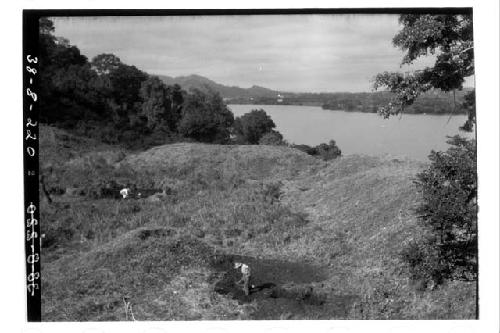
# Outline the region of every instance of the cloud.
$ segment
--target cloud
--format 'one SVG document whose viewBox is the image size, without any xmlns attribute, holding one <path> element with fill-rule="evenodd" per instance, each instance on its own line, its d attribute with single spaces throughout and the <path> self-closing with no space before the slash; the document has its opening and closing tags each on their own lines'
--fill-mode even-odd
<svg viewBox="0 0 500 333">
<path fill-rule="evenodd" d="M 351 15 L 256 15 L 234 16 L 132 17 L 88 17 L 54 18 L 56 35 L 68 38 L 72 44 L 77 45 L 89 59 L 100 53 L 112 53 L 118 56 L 125 62 L 152 74 L 179 75 L 199 74 L 224 84 L 248 87 L 255 84 L 284 91 L 370 91 L 369 78 L 381 71 L 398 69 L 402 53 L 391 44 L 392 38 L 399 28 L 396 15 Z"/>
</svg>

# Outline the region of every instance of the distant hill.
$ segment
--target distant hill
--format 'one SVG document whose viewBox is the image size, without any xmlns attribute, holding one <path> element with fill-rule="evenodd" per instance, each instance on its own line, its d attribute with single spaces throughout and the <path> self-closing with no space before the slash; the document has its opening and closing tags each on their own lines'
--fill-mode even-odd
<svg viewBox="0 0 500 333">
<path fill-rule="evenodd" d="M 192 88 L 203 89 L 209 88 L 220 93 L 222 97 L 227 99 L 238 98 L 261 98 L 259 97 L 273 98 L 277 96 L 279 92 L 255 85 L 249 88 L 243 88 L 235 86 L 227 86 L 216 82 L 200 75 L 192 74 L 194 75 L 173 77 L 162 75 L 158 75 L 159 78 L 168 85 L 179 84 L 183 89 L 188 90 Z"/>
<path fill-rule="evenodd" d="M 157 76 L 168 85 L 179 84 L 183 89 L 188 90 L 192 88 L 209 89 L 219 92 L 228 104 L 285 105 L 297 105 L 320 106 L 324 109 L 375 113 L 379 107 L 388 104 L 392 97 L 392 93 L 384 91 L 351 93 L 347 92 L 317 93 L 297 93 L 278 91 L 255 85 L 249 88 L 243 88 L 235 86 L 228 86 L 221 84 L 202 76 L 194 74 L 187 76 L 172 77 L 163 75 Z M 464 95 L 472 89 L 466 88 L 461 91 L 457 91 L 454 99 L 452 93 L 438 90 L 432 90 L 424 94 L 411 106 L 404 112 L 409 113 L 448 114 L 454 113 L 461 114 L 467 113 L 461 106 Z"/>
</svg>

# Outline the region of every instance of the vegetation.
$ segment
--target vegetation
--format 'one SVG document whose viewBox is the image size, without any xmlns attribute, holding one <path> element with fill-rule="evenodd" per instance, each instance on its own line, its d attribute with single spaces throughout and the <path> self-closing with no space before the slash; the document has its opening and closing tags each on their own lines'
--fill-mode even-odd
<svg viewBox="0 0 500 333">
<path fill-rule="evenodd" d="M 313 147 L 287 144 L 264 110 L 256 110 L 235 120 L 220 94 L 208 88 L 184 90 L 121 62 L 114 54 L 102 54 L 89 61 L 68 41 L 54 36 L 52 22 L 41 19 L 43 90 L 40 136 L 40 168 L 49 201 L 42 198 L 40 224 L 42 234 L 43 321 L 126 320 L 277 319 L 468 319 L 476 316 L 474 275 L 477 270 L 475 144 L 458 138 L 451 139 L 453 147 L 446 153 L 431 153 L 431 167 L 412 161 L 379 157 L 343 156 L 335 141 Z M 248 297 L 236 287 L 237 273 L 232 269 L 235 259 L 249 264 L 252 270 L 252 292 Z M 132 188 L 132 196 L 122 200 L 117 192 L 123 187 Z M 467 98 L 463 108 L 473 110 L 473 99 Z M 238 140 L 248 144 L 233 144 Z"/>
<path fill-rule="evenodd" d="M 462 114 L 468 111 L 460 104 L 464 99 L 468 92 L 464 91 L 458 92 L 455 97 L 448 93 L 437 90 L 433 90 L 425 93 L 412 104 L 406 107 L 404 112 L 408 114 L 449 114 L 453 112 L 457 114 Z M 382 107 L 388 104 L 394 97 L 394 93 L 382 91 L 381 92 L 365 93 L 353 93 L 335 94 L 321 107 L 325 109 L 351 111 L 360 112 L 375 113 Z"/>
<path fill-rule="evenodd" d="M 417 273 L 432 277 L 433 282 L 441 283 L 444 278 L 476 280 L 477 276 L 477 187 L 476 164 L 476 147 L 474 141 L 455 136 L 448 141 L 452 147 L 446 152 L 432 152 L 430 156 L 431 164 L 429 168 L 418 174 L 416 183 L 422 194 L 423 200 L 417 209 L 417 213 L 425 224 L 431 228 L 432 232 L 428 241 L 428 247 L 432 248 L 434 264 L 430 265 L 423 265 L 419 260 L 410 260 L 413 271 L 424 270 Z M 432 269 L 431 273 L 424 271 Z"/>
<path fill-rule="evenodd" d="M 308 154 L 313 156 L 318 157 L 326 161 L 334 159 L 341 155 L 341 150 L 337 146 L 335 141 L 331 140 L 328 144 L 323 143 L 314 147 L 306 145 L 292 145 L 292 147 L 302 151 Z"/>
<path fill-rule="evenodd" d="M 431 162 L 429 168 L 418 174 L 416 183 L 422 194 L 422 200 L 416 211 L 429 233 L 410 244 L 403 252 L 403 256 L 409 264 L 413 277 L 422 281 L 424 285 L 444 283 L 445 279 L 477 279 L 477 175 L 476 142 L 456 136 L 449 140 L 451 147 L 445 152 L 431 152 L 429 158 Z M 393 38 L 393 44 L 406 52 L 402 64 L 409 64 L 419 57 L 430 53 L 436 55 L 436 61 L 433 67 L 428 67 L 423 70 L 407 74 L 385 72 L 376 76 L 374 88 L 385 87 L 397 95 L 390 103 L 378 111 L 385 117 L 402 112 L 416 101 L 419 96 L 433 88 L 445 91 L 454 91 L 462 88 L 464 78 L 474 74 L 474 62 L 472 24 L 472 15 L 412 15 L 401 15 L 400 21 L 404 28 Z M 467 94 L 462 106 L 468 113 L 468 120 L 460 129 L 470 131 L 475 127 L 475 96 L 473 91 Z"/>
<path fill-rule="evenodd" d="M 425 166 L 411 161 L 396 161 L 384 158 L 351 156 L 326 162 L 285 146 L 213 145 L 194 143 L 170 144 L 135 153 L 69 134 L 63 130 L 42 125 L 40 129 L 42 164 L 58 161 L 53 167 L 53 177 L 46 180 L 48 189 L 62 188 L 64 194 L 53 194 L 53 203 L 42 200 L 41 215 L 44 289 L 42 295 L 43 321 L 126 320 L 124 298 L 130 302 L 136 320 L 291 319 L 464 319 L 475 316 L 475 284 L 465 281 L 447 281 L 433 289 L 418 289 L 408 280 L 404 262 L 398 256 L 401 246 L 425 230 L 414 216 L 412 209 L 419 199 L 410 179 Z M 100 179 L 166 191 L 166 195 L 155 201 L 148 197 L 123 200 L 109 197 L 94 197 L 91 193 L 107 186 L 93 180 Z M 223 285 L 232 275 L 228 263 L 232 257 L 249 263 L 253 271 L 254 284 L 262 286 L 262 291 L 254 291 L 247 300 L 229 285 Z M 75 191 L 73 187 L 85 189 L 86 184 L 93 184 L 93 191 Z"/>
<path fill-rule="evenodd" d="M 385 91 L 354 93 L 343 92 L 327 93 L 296 93 L 277 91 L 257 86 L 249 88 L 231 87 L 217 83 L 207 78 L 197 75 L 184 76 L 175 78 L 159 75 L 160 79 L 168 85 L 178 84 L 187 90 L 194 88 L 204 91 L 211 90 L 218 92 L 227 104 L 273 105 L 302 105 L 319 106 L 325 109 L 359 112 L 376 113 L 379 108 L 389 103 L 394 96 L 393 92 Z M 454 94 L 435 89 L 425 93 L 413 104 L 405 109 L 405 113 L 419 114 L 423 113 L 432 114 L 448 114 L 452 112 L 463 114 L 468 111 L 461 105 L 465 96 L 469 91 L 465 89 Z M 278 94 L 284 97 L 278 101 Z"/>
<path fill-rule="evenodd" d="M 141 150 L 157 145 L 182 141 L 194 141 L 207 143 L 226 144 L 236 143 L 241 144 L 287 145 L 281 134 L 275 130 L 276 125 L 263 109 L 254 110 L 236 119 L 219 93 L 212 89 L 215 83 L 198 76 L 187 77 L 182 81 L 191 89 L 187 92 L 166 77 L 151 76 L 132 66 L 124 64 L 116 55 L 106 53 L 97 55 L 90 62 L 82 55 L 77 47 L 70 45 L 68 40 L 54 36 L 54 26 L 50 20 L 43 18 L 40 21 L 41 70 L 42 74 L 41 109 L 40 122 L 67 129 L 76 134 L 94 138 L 104 143 L 122 146 L 127 149 Z M 328 159 L 341 154 L 325 144 L 313 151 L 313 155 Z M 269 91 L 260 87 L 253 87 L 252 92 L 266 93 L 269 97 Z M 203 82 L 200 89 L 192 82 Z M 173 85 L 165 85 L 165 79 Z"/>
<path fill-rule="evenodd" d="M 192 93 L 187 96 L 184 107 L 183 116 L 179 124 L 179 132 L 186 137 L 192 138 L 201 142 L 226 143 L 230 140 L 230 129 L 234 121 L 234 117 L 231 111 L 227 108 L 219 94 L 211 91 L 206 94 L 200 90 L 192 90 Z"/>
<path fill-rule="evenodd" d="M 180 86 L 176 85 L 169 87 L 165 86 L 158 77 L 151 77 L 142 83 L 140 91 L 140 95 L 143 101 L 141 108 L 141 114 L 147 123 L 148 128 L 154 130 L 158 128 L 162 128 L 166 131 L 176 131 L 180 119 L 182 115 L 183 96 Z"/>
<path fill-rule="evenodd" d="M 404 26 L 393 39 L 393 44 L 406 52 L 401 64 L 410 64 L 419 57 L 430 54 L 436 54 L 436 60 L 434 66 L 410 73 L 386 72 L 379 74 L 375 77 L 374 88 L 386 87 L 390 91 L 396 95 L 389 104 L 379 109 L 380 113 L 386 117 L 402 112 L 409 106 L 413 104 L 420 95 L 432 89 L 439 89 L 446 92 L 463 89 L 464 78 L 474 74 L 474 64 L 472 18 L 472 14 L 460 15 L 429 15 L 407 14 L 400 16 L 399 22 Z"/>
<path fill-rule="evenodd" d="M 262 136 L 259 140 L 259 144 L 264 145 L 287 145 L 287 142 L 284 140 L 282 135 L 278 131 L 272 130 L 271 131 L 263 135 Z"/>
<path fill-rule="evenodd" d="M 266 113 L 263 109 L 255 109 L 241 116 L 236 118 L 234 124 L 234 132 L 236 136 L 236 142 L 243 144 L 258 144 L 262 137 L 267 134 L 271 132 L 276 126 L 272 119 Z"/>
<path fill-rule="evenodd" d="M 233 120 L 233 116 L 217 93 L 210 91 L 193 90 L 189 92 L 183 91 L 179 85 L 166 86 L 158 77 L 151 76 L 132 66 L 126 65 L 114 54 L 99 54 L 90 61 L 65 39 L 54 36 L 54 26 L 50 20 L 43 18 L 40 21 L 40 54 L 41 90 L 40 121 L 70 130 L 77 134 L 93 137 L 110 144 L 120 144 L 128 148 L 141 149 L 186 138 L 206 142 L 222 143 L 228 141 Z"/>
</svg>

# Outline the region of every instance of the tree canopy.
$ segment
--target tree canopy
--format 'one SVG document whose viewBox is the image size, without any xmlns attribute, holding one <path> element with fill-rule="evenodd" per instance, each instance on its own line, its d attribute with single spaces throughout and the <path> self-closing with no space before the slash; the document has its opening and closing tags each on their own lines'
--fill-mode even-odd
<svg viewBox="0 0 500 333">
<path fill-rule="evenodd" d="M 158 77 L 152 76 L 141 84 L 140 94 L 143 101 L 141 107 L 141 113 L 147 120 L 147 124 L 149 128 L 153 129 L 161 127 L 174 131 L 176 130 L 178 121 L 180 120 L 183 98 L 180 86 L 167 87 Z"/>
<path fill-rule="evenodd" d="M 187 96 L 184 105 L 181 119 L 178 128 L 179 133 L 185 136 L 201 142 L 226 143 L 230 138 L 230 129 L 234 121 L 234 117 L 232 113 L 227 107 L 218 93 L 209 90 L 206 92 L 193 88 Z"/>
<path fill-rule="evenodd" d="M 409 14 L 400 16 L 399 22 L 403 27 L 393 38 L 393 44 L 405 52 L 401 65 L 411 64 L 420 56 L 434 55 L 436 59 L 434 65 L 420 70 L 406 73 L 396 72 L 386 72 L 376 75 L 373 87 L 377 89 L 384 87 L 395 94 L 394 98 L 385 106 L 378 110 L 385 117 L 403 112 L 405 108 L 413 104 L 422 93 L 434 88 L 449 91 L 459 90 L 463 88 L 464 79 L 474 74 L 474 53 L 472 19 L 472 15 L 466 14 L 429 15 Z M 471 130 L 471 124 L 462 128 Z"/>
<path fill-rule="evenodd" d="M 55 36 L 53 22 L 43 17 L 39 24 L 41 88 L 40 121 L 76 130 L 81 134 L 92 136 L 109 143 L 120 143 L 126 146 L 138 147 L 164 143 L 171 139 L 179 140 L 182 136 L 204 142 L 225 143 L 229 141 L 234 117 L 218 93 L 209 91 L 205 92 L 194 90 L 188 94 L 177 84 L 168 86 L 157 77 L 151 76 L 135 67 L 123 63 L 117 55 L 106 53 L 98 55 L 89 62 L 76 46 L 71 45 L 67 39 Z"/>
<path fill-rule="evenodd" d="M 109 74 L 114 71 L 118 69 L 120 65 L 122 65 L 120 58 L 112 54 L 107 54 L 103 53 L 105 54 L 100 54 L 96 56 L 92 59 L 91 65 L 93 70 L 97 72 L 98 75 Z"/>
<path fill-rule="evenodd" d="M 276 126 L 270 116 L 262 109 L 255 109 L 241 116 L 236 118 L 234 124 L 234 131 L 238 142 L 250 144 L 258 144 L 260 139 L 267 133 L 271 132 Z"/>
</svg>

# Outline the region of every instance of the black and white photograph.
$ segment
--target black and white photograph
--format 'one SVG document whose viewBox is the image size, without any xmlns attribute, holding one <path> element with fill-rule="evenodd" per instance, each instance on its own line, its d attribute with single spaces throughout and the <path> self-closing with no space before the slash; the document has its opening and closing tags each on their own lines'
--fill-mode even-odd
<svg viewBox="0 0 500 333">
<path fill-rule="evenodd" d="M 473 7 L 437 7 L 427 8 L 148 10 L 25 10 L 23 14 L 23 86 L 24 222 L 28 321 L 55 322 L 245 321 L 278 320 L 481 320 L 479 289 L 480 264 L 478 212 L 482 207 L 478 181 L 477 138 L 482 129 L 476 118 L 476 77 L 475 18 Z"/>
</svg>

